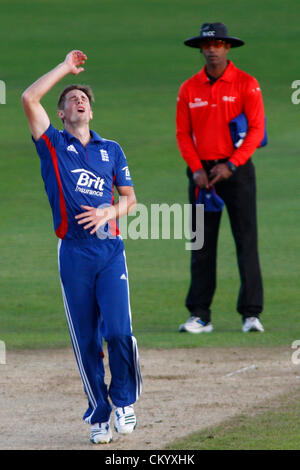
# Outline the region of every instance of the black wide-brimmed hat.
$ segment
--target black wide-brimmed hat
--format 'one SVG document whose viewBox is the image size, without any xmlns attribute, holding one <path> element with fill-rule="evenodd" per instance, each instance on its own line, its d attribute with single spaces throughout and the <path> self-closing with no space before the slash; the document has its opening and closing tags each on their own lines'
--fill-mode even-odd
<svg viewBox="0 0 300 470">
<path fill-rule="evenodd" d="M 201 25 L 200 35 L 190 38 L 184 41 L 184 44 L 190 47 L 201 48 L 201 42 L 206 39 L 219 39 L 223 40 L 231 45 L 231 47 L 239 47 L 244 45 L 244 41 L 236 37 L 229 36 L 225 24 L 218 22 L 216 23 L 205 23 Z"/>
</svg>

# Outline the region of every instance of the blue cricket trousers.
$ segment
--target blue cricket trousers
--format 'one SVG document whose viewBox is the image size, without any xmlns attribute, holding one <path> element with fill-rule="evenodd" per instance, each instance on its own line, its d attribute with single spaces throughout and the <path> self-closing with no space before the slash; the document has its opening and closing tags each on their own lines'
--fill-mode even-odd
<svg viewBox="0 0 300 470">
<path fill-rule="evenodd" d="M 58 247 L 58 258 L 63 298 L 71 340 L 89 406 L 83 417 L 85 421 L 91 424 L 108 421 L 112 409 L 109 398 L 116 407 L 123 407 L 132 404 L 138 399 L 141 392 L 142 381 L 140 371 L 137 344 L 132 332 L 127 266 L 122 238 L 117 237 L 112 239 L 59 240 Z M 108 390 L 104 380 L 104 370 L 102 348 L 102 336 L 107 343 L 111 376 L 111 382 Z"/>
</svg>

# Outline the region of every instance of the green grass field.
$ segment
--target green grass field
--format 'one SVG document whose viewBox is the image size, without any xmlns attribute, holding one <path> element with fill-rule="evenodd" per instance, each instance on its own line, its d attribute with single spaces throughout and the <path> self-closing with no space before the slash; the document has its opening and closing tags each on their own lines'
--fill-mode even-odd
<svg viewBox="0 0 300 470">
<path fill-rule="evenodd" d="M 176 441 L 167 447 L 168 449 L 219 450 L 299 450 L 300 412 L 299 393 L 292 396 L 283 396 L 275 402 L 268 404 L 267 411 L 257 410 L 257 414 L 250 417 L 246 415 L 239 415 L 231 419 L 224 422 L 218 426 L 206 429 L 198 433 L 191 434 L 185 439 Z"/>
<path fill-rule="evenodd" d="M 183 46 L 182 41 L 199 30 L 201 23 L 207 19 L 223 19 L 231 32 L 245 40 L 246 46 L 231 52 L 231 57 L 237 65 L 256 76 L 262 86 L 268 123 L 269 146 L 256 152 L 254 159 L 257 171 L 260 250 L 265 287 L 265 335 L 247 337 L 240 334 L 240 319 L 235 310 L 239 282 L 233 243 L 225 212 L 220 236 L 218 288 L 213 305 L 215 334 L 204 337 L 177 334 L 178 324 L 187 318 L 184 302 L 189 282 L 189 253 L 184 248 L 184 240 L 126 240 L 126 246 L 130 277 L 134 330 L 141 346 L 150 347 L 252 345 L 282 345 L 300 337 L 298 309 L 298 290 L 299 266 L 297 252 L 299 248 L 298 185 L 299 158 L 298 107 L 291 104 L 291 84 L 299 75 L 290 43 L 291 38 L 295 49 L 299 39 L 292 26 L 296 24 L 297 2 L 233 2 L 225 7 L 223 2 L 166 0 L 97 2 L 86 1 L 84 8 L 78 0 L 71 3 L 55 0 L 51 3 L 43 1 L 13 2 L 4 1 L 2 6 L 3 32 L 7 45 L 2 59 L 1 78 L 7 85 L 7 105 L 1 105 L 1 298 L 1 323 L 0 338 L 6 342 L 8 348 L 25 347 L 55 347 L 69 344 L 56 266 L 56 239 L 53 232 L 51 216 L 39 171 L 39 162 L 20 103 L 21 93 L 31 82 L 57 64 L 71 48 L 80 48 L 88 53 L 86 72 L 78 79 L 93 86 L 96 97 L 94 127 L 102 136 L 119 141 L 127 153 L 139 203 L 188 203 L 185 165 L 176 147 L 174 119 L 177 90 L 181 82 L 199 69 L 203 63 L 198 51 Z M 56 99 L 61 87 L 79 78 L 66 77 L 43 101 L 54 125 L 61 126 L 56 114 Z"/>
<path fill-rule="evenodd" d="M 224 21 L 232 34 L 245 40 L 246 46 L 229 53 L 235 64 L 257 78 L 262 88 L 268 125 L 269 143 L 267 147 L 256 152 L 254 159 L 257 175 L 260 255 L 265 287 L 265 310 L 262 318 L 266 331 L 263 335 L 242 335 L 241 321 L 235 310 L 239 281 L 234 246 L 225 212 L 221 229 L 218 264 L 218 286 L 213 306 L 214 333 L 203 337 L 177 333 L 178 325 L 188 317 L 184 304 L 189 281 L 189 253 L 184 248 L 185 240 L 126 240 L 126 247 L 130 281 L 134 332 L 140 347 L 155 347 L 162 348 L 208 346 L 287 346 L 300 337 L 299 306 L 299 174 L 300 160 L 299 107 L 291 103 L 291 83 L 300 77 L 296 55 L 300 41 L 298 31 L 298 2 L 273 0 L 216 1 L 200 0 L 102 0 L 98 1 L 32 0 L 28 2 L 2 0 L 1 7 L 3 52 L 0 79 L 5 81 L 7 90 L 6 105 L 0 105 L 1 149 L 0 167 L 1 175 L 0 198 L 1 207 L 0 334 L 8 349 L 19 348 L 61 347 L 70 345 L 59 285 L 56 250 L 57 240 L 54 234 L 51 215 L 40 174 L 39 163 L 21 105 L 20 97 L 24 89 L 37 78 L 63 60 L 69 49 L 80 48 L 89 55 L 85 73 L 78 77 L 67 77 L 46 96 L 43 102 L 55 126 L 61 126 L 56 114 L 56 102 L 60 89 L 67 84 L 80 81 L 91 85 L 96 97 L 93 128 L 104 137 L 117 140 L 125 150 L 133 177 L 138 201 L 148 205 L 152 203 L 187 203 L 187 182 L 184 163 L 179 154 L 175 138 L 175 111 L 177 91 L 182 81 L 198 71 L 204 63 L 198 51 L 184 46 L 183 40 L 198 33 L 201 23 L 207 21 Z"/>
</svg>

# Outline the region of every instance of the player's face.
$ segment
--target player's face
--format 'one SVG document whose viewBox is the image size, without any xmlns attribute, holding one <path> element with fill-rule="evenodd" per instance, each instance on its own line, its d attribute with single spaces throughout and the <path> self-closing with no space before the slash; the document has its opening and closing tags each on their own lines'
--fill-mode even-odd
<svg viewBox="0 0 300 470">
<path fill-rule="evenodd" d="M 76 124 L 88 123 L 93 118 L 93 114 L 91 108 L 88 96 L 84 92 L 80 90 L 75 89 L 68 92 L 65 98 L 64 109 L 58 112 L 60 118 L 64 120 L 65 124 L 67 123 Z"/>
<path fill-rule="evenodd" d="M 201 50 L 205 58 L 207 64 L 215 66 L 223 64 L 227 60 L 226 56 L 230 49 L 230 44 L 220 40 L 207 40 L 202 44 Z"/>
</svg>

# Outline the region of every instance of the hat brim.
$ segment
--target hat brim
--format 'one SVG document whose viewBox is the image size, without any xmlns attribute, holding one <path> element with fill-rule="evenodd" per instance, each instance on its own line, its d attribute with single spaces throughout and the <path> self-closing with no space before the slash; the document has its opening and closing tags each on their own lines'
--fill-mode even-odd
<svg viewBox="0 0 300 470">
<path fill-rule="evenodd" d="M 232 49 L 234 47 L 239 47 L 244 45 L 245 43 L 241 39 L 234 37 L 229 37 L 213 36 L 215 37 L 210 37 L 209 39 L 218 39 L 223 40 L 231 45 Z M 184 41 L 184 45 L 195 48 L 201 48 L 201 42 L 204 40 L 208 39 L 200 36 L 195 36 Z"/>
</svg>

